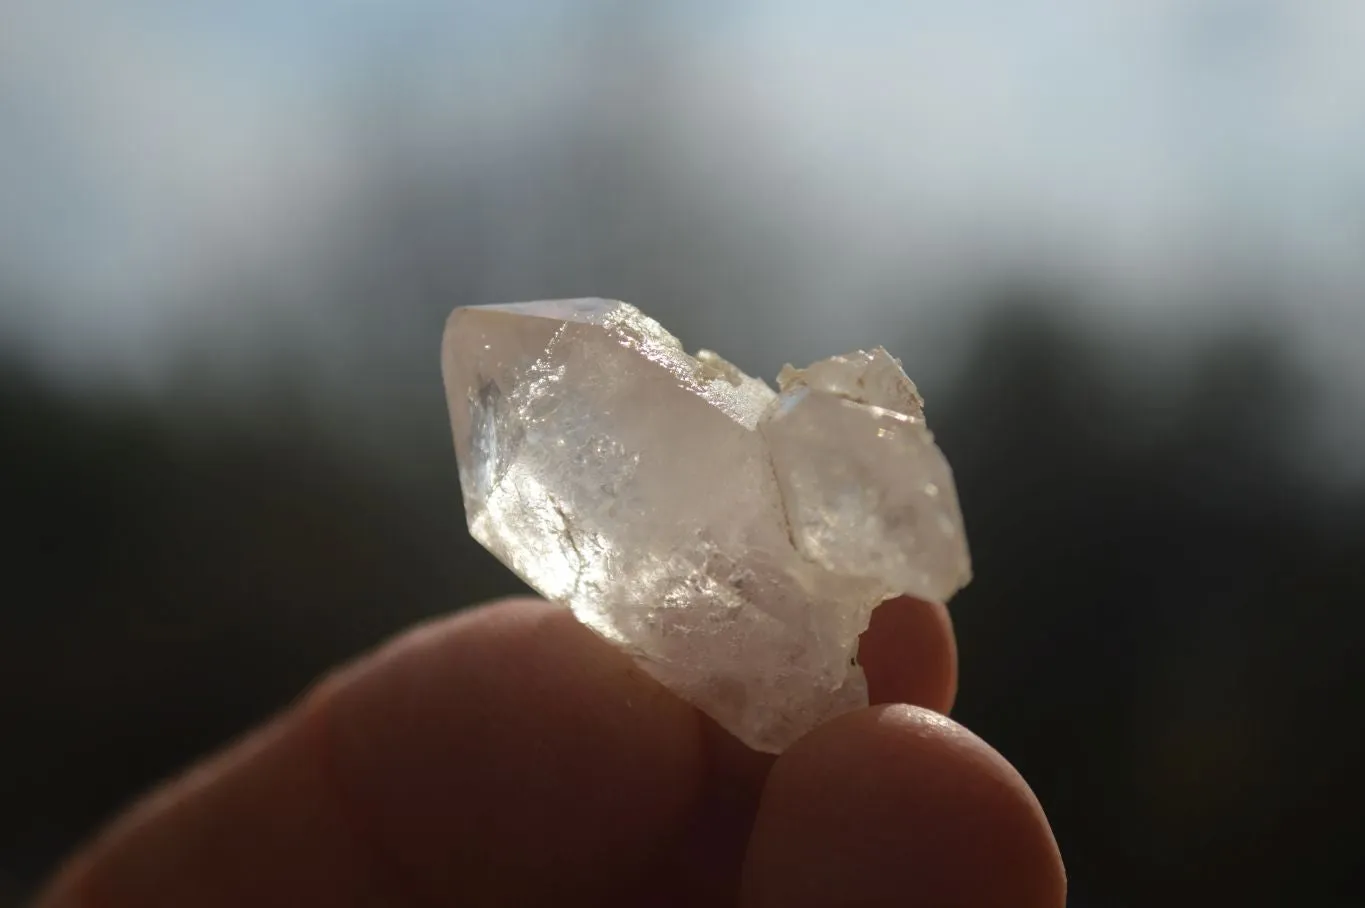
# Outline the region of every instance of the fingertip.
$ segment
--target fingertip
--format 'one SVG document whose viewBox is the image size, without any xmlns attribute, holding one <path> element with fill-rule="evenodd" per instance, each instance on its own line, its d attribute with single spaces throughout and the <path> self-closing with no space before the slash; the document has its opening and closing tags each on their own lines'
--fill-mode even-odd
<svg viewBox="0 0 1365 908">
<path fill-rule="evenodd" d="M 907 703 L 945 714 L 951 710 L 956 695 L 958 674 L 956 641 L 950 615 L 945 605 L 903 596 L 882 603 L 873 613 L 869 627 L 859 640 L 859 661 L 866 673 L 872 703 Z"/>
<path fill-rule="evenodd" d="M 1058 850 L 1041 807 L 1018 772 L 979 738 L 940 714 L 912 706 L 882 706 L 843 716 L 816 730 L 779 758 L 768 778 L 746 859 L 743 892 L 745 906 L 901 905 L 1060 908 L 1065 902 L 1065 875 Z"/>
</svg>

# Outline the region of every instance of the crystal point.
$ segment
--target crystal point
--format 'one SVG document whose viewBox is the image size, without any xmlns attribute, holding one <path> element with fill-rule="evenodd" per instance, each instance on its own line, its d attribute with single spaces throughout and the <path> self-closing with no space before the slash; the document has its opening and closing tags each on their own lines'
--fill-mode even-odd
<svg viewBox="0 0 1365 908">
<path fill-rule="evenodd" d="M 902 593 L 944 602 L 970 578 L 968 551 L 950 469 L 925 425 L 921 399 L 897 361 L 880 348 L 781 372 L 779 393 L 707 350 L 693 357 L 656 322 L 624 302 L 590 299 L 460 308 L 449 319 L 443 346 L 443 370 L 470 534 L 541 594 L 569 606 L 579 620 L 635 658 L 644 669 L 756 750 L 779 752 L 822 721 L 868 703 L 865 678 L 855 659 L 858 639 L 879 602 Z"/>
</svg>

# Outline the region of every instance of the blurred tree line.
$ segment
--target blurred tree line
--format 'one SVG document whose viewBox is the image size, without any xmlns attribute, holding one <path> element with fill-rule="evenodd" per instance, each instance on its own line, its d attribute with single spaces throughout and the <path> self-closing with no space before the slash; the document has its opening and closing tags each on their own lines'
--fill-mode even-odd
<svg viewBox="0 0 1365 908">
<path fill-rule="evenodd" d="M 1118 363 L 1070 322 L 1062 294 L 1017 290 L 996 299 L 955 373 L 928 390 L 932 421 L 957 473 L 978 575 L 954 606 L 964 664 L 957 717 L 1003 751 L 1033 784 L 1053 823 L 1071 874 L 1074 905 L 1347 904 L 1364 897 L 1355 828 L 1363 808 L 1360 695 L 1364 691 L 1365 491 L 1324 479 L 1297 453 L 1314 384 L 1271 334 L 1250 330 L 1210 340 L 1179 382 L 1135 381 L 1146 360 L 1132 347 Z M 60 389 L 12 362 L 0 373 L 0 492 L 5 508 L 6 595 L 0 611 L 0 875 L 31 886 L 61 855 L 137 792 L 281 706 L 327 667 L 416 620 L 516 589 L 515 580 L 466 536 L 437 369 L 435 317 L 410 330 L 425 340 L 408 369 L 421 389 L 411 424 L 385 455 L 341 440 L 367 424 L 337 426 L 289 369 L 261 373 L 230 395 L 188 379 L 169 397 Z"/>
</svg>

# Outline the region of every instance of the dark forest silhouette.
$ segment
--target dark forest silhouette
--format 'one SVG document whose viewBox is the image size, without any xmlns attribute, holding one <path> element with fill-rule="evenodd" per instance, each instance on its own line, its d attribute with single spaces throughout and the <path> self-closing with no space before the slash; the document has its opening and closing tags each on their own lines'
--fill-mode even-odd
<svg viewBox="0 0 1365 908">
<path fill-rule="evenodd" d="M 930 396 L 930 418 L 957 472 L 978 575 L 954 606 L 964 664 L 957 716 L 1019 765 L 1049 812 L 1069 867 L 1074 904 L 1329 904 L 1363 896 L 1352 832 L 1362 809 L 1359 696 L 1365 685 L 1359 642 L 1365 634 L 1365 493 L 1317 481 L 1311 464 L 1293 458 L 1297 400 L 1311 386 L 1275 341 L 1253 334 L 1210 342 L 1182 386 L 1136 387 L 1129 371 L 1106 364 L 1045 300 L 1006 298 L 985 323 L 956 380 Z M 190 395 L 171 406 L 110 393 L 100 398 L 62 393 L 12 366 L 0 382 L 8 590 L 0 616 L 0 673 L 8 693 L 0 703 L 0 870 L 28 883 L 134 793 L 282 705 L 327 666 L 415 620 L 516 589 L 515 581 L 465 534 L 433 356 L 429 367 L 433 407 L 396 468 L 345 450 L 286 381 L 263 379 L 258 397 L 229 402 Z"/>
</svg>

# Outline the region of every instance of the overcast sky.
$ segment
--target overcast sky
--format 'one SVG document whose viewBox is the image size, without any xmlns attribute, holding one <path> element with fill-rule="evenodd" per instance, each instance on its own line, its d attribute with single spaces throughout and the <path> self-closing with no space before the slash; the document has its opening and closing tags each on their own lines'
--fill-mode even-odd
<svg viewBox="0 0 1365 908">
<path fill-rule="evenodd" d="M 0 329 L 11 341 L 81 359 L 144 357 L 166 343 L 226 268 L 266 268 L 300 254 L 348 211 L 374 163 L 356 136 L 356 105 L 376 79 L 390 81 L 413 112 L 416 146 L 440 155 L 443 132 L 477 127 L 486 144 L 516 145 L 551 111 L 666 59 L 680 169 L 733 174 L 742 148 L 745 197 L 800 223 L 829 295 L 880 260 L 905 254 L 892 238 L 907 224 L 932 238 L 924 280 L 960 278 L 981 262 L 1058 265 L 1106 289 L 1098 297 L 1140 312 L 1185 303 L 1187 284 L 1252 266 L 1263 268 L 1328 356 L 1348 357 L 1339 322 L 1365 309 L 1365 3 L 1354 0 L 1190 0 L 850 3 L 767 0 L 662 4 L 633 23 L 644 53 L 616 58 L 592 44 L 596 10 L 611 19 L 631 3 L 482 0 L 249 0 L 229 4 L 163 0 L 0 0 L 0 278 L 42 306 L 8 304 Z M 837 326 L 847 314 L 812 303 L 810 318 Z"/>
</svg>

